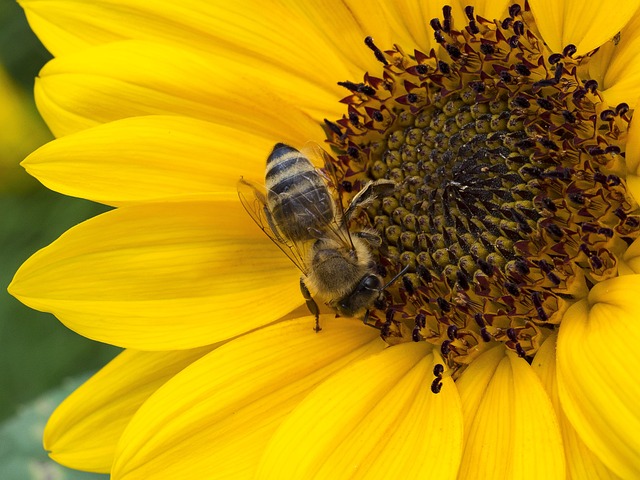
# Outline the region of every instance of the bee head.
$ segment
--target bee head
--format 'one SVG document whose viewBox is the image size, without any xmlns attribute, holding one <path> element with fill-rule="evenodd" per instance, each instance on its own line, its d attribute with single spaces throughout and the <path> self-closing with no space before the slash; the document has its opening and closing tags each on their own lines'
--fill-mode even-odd
<svg viewBox="0 0 640 480">
<path fill-rule="evenodd" d="M 342 298 L 333 305 L 340 315 L 352 317 L 361 317 L 372 305 L 378 297 L 382 289 L 382 282 L 379 276 L 372 273 L 368 273 L 361 279 L 353 290 L 349 294 Z"/>
</svg>

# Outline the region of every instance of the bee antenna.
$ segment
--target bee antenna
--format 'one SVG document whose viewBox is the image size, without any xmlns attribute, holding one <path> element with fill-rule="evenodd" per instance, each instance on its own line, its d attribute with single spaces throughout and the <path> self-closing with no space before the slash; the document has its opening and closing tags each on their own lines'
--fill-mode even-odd
<svg viewBox="0 0 640 480">
<path fill-rule="evenodd" d="M 411 265 L 407 265 L 399 272 L 388 282 L 382 287 L 381 286 L 380 291 L 382 291 L 386 289 L 394 283 L 394 282 L 408 271 Z"/>
</svg>

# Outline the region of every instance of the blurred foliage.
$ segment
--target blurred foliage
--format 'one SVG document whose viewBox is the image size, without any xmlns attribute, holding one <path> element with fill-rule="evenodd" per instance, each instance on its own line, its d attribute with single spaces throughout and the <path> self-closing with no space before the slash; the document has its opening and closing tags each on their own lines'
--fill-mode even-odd
<svg viewBox="0 0 640 480">
<path fill-rule="evenodd" d="M 0 160 L 0 192 L 12 191 L 10 192 L 21 191 L 35 187 L 34 181 L 26 176 L 19 166 L 19 162 L 34 149 L 49 140 L 51 136 L 40 118 L 32 108 L 32 101 L 15 83 L 0 66 L 0 104 L 2 108 L 0 112 Z"/>
<path fill-rule="evenodd" d="M 20 6 L 13 0 L 0 0 L 0 60 L 10 75 L 20 85 L 25 87 L 25 91 L 31 91 L 33 80 L 39 70 L 52 56 L 44 49 L 31 31 Z"/>
<path fill-rule="evenodd" d="M 71 332 L 50 315 L 30 310 L 8 295 L 6 287 L 20 264 L 38 249 L 44 247 L 71 226 L 106 210 L 106 208 L 86 201 L 64 197 L 47 190 L 24 172 L 19 163 L 23 157 L 52 137 L 37 113 L 33 100 L 33 81 L 39 70 L 50 57 L 30 30 L 20 7 L 12 0 L 0 0 L 0 105 L 0 187 L 0 421 L 17 413 L 22 406 L 47 390 L 60 385 L 65 378 L 84 372 L 95 370 L 117 354 L 118 349 L 90 341 Z M 0 473 L 5 459 L 0 457 Z M 41 449 L 39 438 L 35 447 Z"/>
<path fill-rule="evenodd" d="M 22 190 L 36 187 L 36 182 L 23 173 L 17 164 L 30 152 L 50 139 L 51 135 L 38 114 L 33 101 L 33 83 L 38 71 L 50 57 L 49 53 L 43 48 L 30 30 L 23 13 L 18 4 L 11 0 L 0 0 L 0 106 L 0 170 L 0 192 Z"/>
</svg>

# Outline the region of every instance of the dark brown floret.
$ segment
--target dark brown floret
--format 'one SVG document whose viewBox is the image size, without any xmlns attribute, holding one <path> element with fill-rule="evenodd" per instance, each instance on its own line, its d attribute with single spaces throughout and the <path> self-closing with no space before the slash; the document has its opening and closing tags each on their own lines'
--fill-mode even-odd
<svg viewBox="0 0 640 480">
<path fill-rule="evenodd" d="M 345 99 L 349 113 L 336 122 L 325 121 L 330 143 L 338 153 L 338 169 L 356 192 L 367 180 L 385 178 L 397 183 L 396 191 L 368 208 L 361 219 L 379 232 L 383 239 L 377 262 L 391 272 L 410 269 L 389 291 L 383 310 L 370 312 L 384 333 L 401 321 L 407 325 L 407 341 L 428 341 L 438 346 L 446 364 L 457 372 L 487 343 L 498 342 L 530 361 L 543 339 L 560 321 L 575 292 L 616 275 L 620 245 L 629 245 L 640 233 L 638 206 L 627 192 L 620 162 L 625 153 L 624 134 L 629 127 L 628 106 L 604 106 L 595 80 L 578 77 L 589 57 L 575 57 L 576 47 L 568 44 L 561 53 L 550 53 L 529 27 L 532 23 L 529 7 L 510 6 L 508 18 L 492 22 L 476 16 L 472 8 L 465 8 L 466 25 L 458 25 L 446 7 L 441 18 L 429 22 L 442 51 L 404 53 L 399 47 L 382 52 L 369 37 L 364 41 L 384 67 L 381 76 L 366 75 L 363 82 L 340 82 L 353 94 Z M 432 388 L 439 391 L 442 381 L 437 373 Z"/>
</svg>

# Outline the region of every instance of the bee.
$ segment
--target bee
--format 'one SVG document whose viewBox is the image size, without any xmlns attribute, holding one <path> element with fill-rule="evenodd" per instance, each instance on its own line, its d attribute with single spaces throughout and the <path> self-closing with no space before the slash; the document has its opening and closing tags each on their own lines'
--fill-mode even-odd
<svg viewBox="0 0 640 480">
<path fill-rule="evenodd" d="M 338 193 L 337 181 L 328 177 L 326 173 L 314 166 L 308 157 L 295 148 L 279 142 L 274 147 L 266 162 L 265 189 L 241 178 L 238 184 L 238 192 L 241 203 L 257 224 L 274 243 L 289 257 L 302 273 L 300 280 L 300 288 L 309 310 L 316 318 L 316 333 L 319 329 L 319 308 L 313 297 L 321 299 L 339 315 L 366 319 L 369 309 L 380 296 L 383 289 L 382 279 L 377 273 L 371 249 L 381 245 L 381 238 L 374 230 L 363 228 L 350 229 L 351 220 L 377 197 L 390 194 L 395 190 L 395 182 L 384 179 L 368 182 L 344 209 Z M 326 153 L 322 152 L 327 171 L 335 173 Z"/>
</svg>

